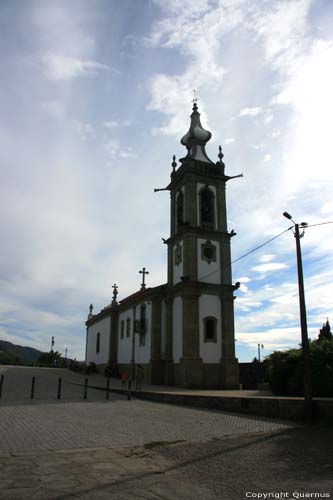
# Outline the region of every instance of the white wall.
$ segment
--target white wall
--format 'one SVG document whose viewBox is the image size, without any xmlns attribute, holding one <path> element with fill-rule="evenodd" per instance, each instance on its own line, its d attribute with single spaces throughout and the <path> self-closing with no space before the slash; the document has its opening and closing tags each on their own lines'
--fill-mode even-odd
<svg viewBox="0 0 333 500">
<path fill-rule="evenodd" d="M 127 364 L 131 362 L 132 352 L 133 327 L 133 309 L 132 307 L 124 311 L 119 315 L 118 324 L 118 363 L 123 364 Z M 127 331 L 126 326 L 126 322 L 129 317 L 131 322 L 130 329 L 130 337 L 127 337 L 126 333 Z M 121 338 L 121 323 L 122 319 L 124 322 L 124 336 L 125 337 Z"/>
<path fill-rule="evenodd" d="M 134 359 L 136 364 L 145 364 L 150 362 L 151 354 L 151 317 L 152 309 L 151 302 L 145 301 L 146 307 L 146 322 L 147 328 L 145 336 L 145 345 L 140 347 L 140 335 L 136 333 L 135 336 L 135 354 Z M 136 306 L 135 319 L 140 320 L 140 308 L 141 304 Z"/>
<path fill-rule="evenodd" d="M 174 363 L 179 363 L 179 361 L 182 356 L 182 350 L 183 352 L 182 345 L 182 297 L 175 297 L 173 301 L 173 310 L 172 319 L 173 329 L 172 327 L 173 335 L 173 357 Z"/>
<path fill-rule="evenodd" d="M 182 258 L 181 262 L 177 265 L 176 266 L 175 260 L 175 256 L 176 248 L 177 244 L 173 246 L 173 285 L 174 285 L 180 281 L 180 277 L 183 276 L 183 262 L 184 258 L 183 251 L 183 241 L 179 241 L 182 251 Z"/>
<path fill-rule="evenodd" d="M 199 227 L 200 223 L 200 212 L 199 193 L 200 189 L 206 185 L 206 184 L 201 183 L 197 183 L 197 224 Z M 217 204 L 216 191 L 216 187 L 212 185 L 208 185 L 211 190 L 213 191 L 214 195 L 214 200 L 215 214 L 214 212 L 215 220 L 215 229 L 217 229 Z"/>
<path fill-rule="evenodd" d="M 161 355 L 162 359 L 164 359 L 166 352 L 166 302 L 163 298 L 161 306 Z"/>
<path fill-rule="evenodd" d="M 198 262 L 198 280 L 206 283 L 221 284 L 220 261 L 220 245 L 218 241 L 210 240 L 212 244 L 216 246 L 216 262 L 212 262 L 208 263 L 207 261 L 201 259 L 201 245 L 208 240 L 202 239 L 198 239 L 197 243 L 198 247 L 197 246 Z"/>
<path fill-rule="evenodd" d="M 96 364 L 103 364 L 107 363 L 109 359 L 110 333 L 110 316 L 102 319 L 98 322 L 88 327 L 87 338 L 87 351 L 86 364 L 92 362 Z M 100 348 L 99 353 L 96 353 L 96 345 L 97 333 L 100 333 Z"/>
<path fill-rule="evenodd" d="M 222 355 L 221 346 L 222 339 L 221 338 L 221 307 L 220 298 L 214 295 L 202 294 L 199 299 L 199 328 L 200 350 L 200 355 L 204 363 L 219 363 Z M 203 318 L 208 316 L 211 316 L 217 318 L 217 342 L 204 342 L 204 327 Z"/>
</svg>

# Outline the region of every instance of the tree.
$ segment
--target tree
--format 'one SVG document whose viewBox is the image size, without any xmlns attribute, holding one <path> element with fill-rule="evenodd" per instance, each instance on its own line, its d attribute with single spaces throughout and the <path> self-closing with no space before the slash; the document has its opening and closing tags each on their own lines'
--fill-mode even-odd
<svg viewBox="0 0 333 500">
<path fill-rule="evenodd" d="M 291 349 L 284 351 L 275 351 L 266 358 L 268 365 L 268 378 L 273 394 L 284 396 L 302 396 L 304 388 L 303 381 L 303 357 L 301 349 Z M 329 397 L 333 397 L 333 338 L 332 335 L 329 339 L 325 338 L 319 341 L 309 341 L 309 348 L 313 394 L 314 396 Z"/>
<path fill-rule="evenodd" d="M 332 333 L 329 321 L 327 319 L 326 323 L 324 323 L 322 327 L 319 331 L 318 340 L 318 342 L 320 342 L 324 340 L 328 340 L 332 339 Z"/>
<path fill-rule="evenodd" d="M 37 363 L 41 366 L 56 367 L 62 366 L 62 362 L 61 355 L 59 352 L 55 351 L 51 351 L 46 353 L 42 353 L 39 358 Z"/>
<path fill-rule="evenodd" d="M 19 358 L 7 352 L 5 352 L 1 350 L 0 353 L 0 365 L 19 365 L 23 364 Z"/>
</svg>

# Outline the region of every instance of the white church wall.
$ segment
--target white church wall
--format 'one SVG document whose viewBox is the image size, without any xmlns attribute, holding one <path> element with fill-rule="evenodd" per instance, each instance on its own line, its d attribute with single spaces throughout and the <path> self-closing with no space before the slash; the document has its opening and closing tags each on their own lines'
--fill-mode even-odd
<svg viewBox="0 0 333 500">
<path fill-rule="evenodd" d="M 110 335 L 110 317 L 106 317 L 95 323 L 88 328 L 87 345 L 87 355 L 86 362 L 88 365 L 91 361 L 97 365 L 100 364 L 104 364 L 108 362 L 109 357 Z M 96 352 L 97 340 L 97 334 L 100 333 L 100 340 L 99 353 Z"/>
<path fill-rule="evenodd" d="M 118 325 L 118 364 L 128 364 L 131 362 L 132 352 L 133 324 L 133 309 L 132 307 L 119 314 Z M 127 319 L 131 320 L 130 321 L 130 334 L 131 335 L 127 336 Z M 121 334 L 121 322 L 124 321 L 124 326 L 123 337 Z"/>
<path fill-rule="evenodd" d="M 216 248 L 216 262 L 209 262 L 202 260 L 201 253 L 201 245 L 208 241 L 204 239 L 198 239 L 197 244 L 198 246 L 197 251 L 198 259 L 197 263 L 198 269 L 198 280 L 206 283 L 219 284 L 221 283 L 220 266 L 220 246 L 219 241 L 209 240 Z"/>
<path fill-rule="evenodd" d="M 207 294 L 202 294 L 199 299 L 199 329 L 200 351 L 200 355 L 204 363 L 219 363 L 221 358 L 221 344 L 222 340 L 220 335 L 221 329 L 221 307 L 220 298 L 216 296 Z M 203 319 L 208 316 L 213 317 L 217 319 L 217 342 L 204 342 L 204 323 Z"/>
<path fill-rule="evenodd" d="M 173 246 L 173 285 L 181 281 L 181 276 L 183 276 L 183 241 L 179 241 L 179 243 Z M 179 245 L 181 249 L 181 262 L 178 263 L 178 266 L 176 263 L 177 245 Z"/>
<path fill-rule="evenodd" d="M 199 227 L 200 223 L 200 212 L 199 193 L 200 189 L 207 185 L 202 183 L 197 183 L 197 224 Z M 216 191 L 216 187 L 212 185 L 208 185 L 211 190 L 213 191 L 214 195 L 214 199 L 215 219 L 215 229 L 217 229 L 217 204 Z"/>
<path fill-rule="evenodd" d="M 173 309 L 172 320 L 173 326 L 172 330 L 173 338 L 173 357 L 174 363 L 179 363 L 179 361 L 182 356 L 182 297 L 175 297 L 173 301 Z"/>
<path fill-rule="evenodd" d="M 165 358 L 166 350 L 166 302 L 163 298 L 161 306 L 161 356 L 163 360 Z"/>
<path fill-rule="evenodd" d="M 135 354 L 134 358 L 135 364 L 146 364 L 150 362 L 151 352 L 151 321 L 152 309 L 151 302 L 144 302 L 146 306 L 146 332 L 144 338 L 144 345 L 140 345 L 140 336 L 137 332 L 135 335 Z M 140 319 L 140 309 L 141 303 L 135 307 L 135 319 L 138 320 Z"/>
</svg>

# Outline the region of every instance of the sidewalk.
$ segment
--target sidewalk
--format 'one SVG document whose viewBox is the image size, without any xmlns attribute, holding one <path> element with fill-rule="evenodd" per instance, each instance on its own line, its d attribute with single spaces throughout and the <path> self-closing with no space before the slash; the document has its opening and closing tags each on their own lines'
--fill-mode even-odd
<svg viewBox="0 0 333 500">
<path fill-rule="evenodd" d="M 269 391 L 246 390 L 212 390 L 188 389 L 171 386 L 163 386 L 144 384 L 142 390 L 131 389 L 131 394 L 135 397 L 157 402 L 182 405 L 208 409 L 213 410 L 220 410 L 285 419 L 300 420 L 304 420 L 304 398 L 300 397 L 290 397 L 274 396 Z M 313 398 L 313 410 L 315 421 L 329 420 L 333 420 L 333 398 Z M 93 374 L 89 379 L 89 385 L 92 387 L 98 387 L 102 388 L 106 384 L 105 379 L 101 374 Z M 121 382 L 117 379 L 111 379 L 111 386 L 112 392 L 121 393 Z"/>
</svg>

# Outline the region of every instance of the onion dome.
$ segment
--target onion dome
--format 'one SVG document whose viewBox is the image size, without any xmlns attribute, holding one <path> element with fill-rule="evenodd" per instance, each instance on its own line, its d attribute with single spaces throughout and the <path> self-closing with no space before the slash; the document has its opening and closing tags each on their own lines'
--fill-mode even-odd
<svg viewBox="0 0 333 500">
<path fill-rule="evenodd" d="M 205 148 L 206 143 L 210 140 L 212 135 L 210 131 L 205 130 L 202 126 L 200 120 L 200 114 L 198 111 L 198 107 L 196 102 L 194 102 L 193 109 L 191 116 L 191 122 L 190 127 L 187 133 L 182 137 L 181 142 L 182 145 L 186 146 L 188 153 L 185 159 L 190 158 L 196 160 L 202 161 L 208 163 L 213 163 L 208 157 Z"/>
</svg>

